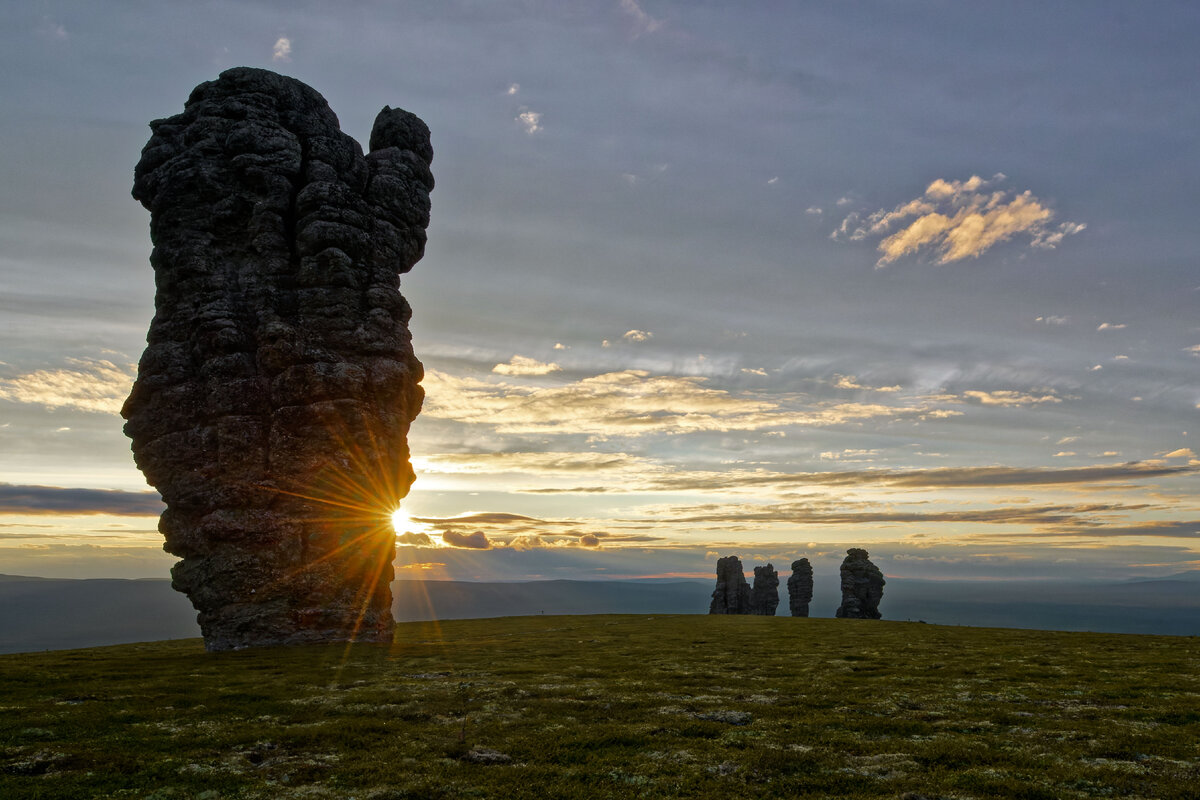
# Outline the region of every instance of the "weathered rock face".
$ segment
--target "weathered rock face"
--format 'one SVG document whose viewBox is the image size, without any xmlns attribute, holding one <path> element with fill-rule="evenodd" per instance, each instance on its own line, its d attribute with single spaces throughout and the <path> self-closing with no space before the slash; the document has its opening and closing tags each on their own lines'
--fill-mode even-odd
<svg viewBox="0 0 1200 800">
<path fill-rule="evenodd" d="M 122 411 L 137 464 L 168 505 L 160 520 L 166 550 L 182 558 L 172 570 L 173 586 L 190 597 L 210 651 L 270 644 L 341 640 L 389 641 L 394 628 L 389 602 L 395 539 L 388 517 L 413 482 L 406 436 L 423 400 L 421 366 L 413 353 L 407 324 L 412 310 L 399 292 L 399 273 L 407 272 L 423 255 L 429 214 L 432 151 L 427 126 L 408 111 L 384 108 L 375 122 L 368 155 L 346 134 L 320 94 L 299 81 L 262 70 L 239 67 L 195 88 L 180 115 L 151 122 L 152 135 L 136 168 L 133 195 L 150 211 L 157 304 L 135 385 Z"/>
<path fill-rule="evenodd" d="M 751 600 L 750 587 L 745 579 L 743 567 L 739 558 L 734 555 L 718 559 L 716 571 L 716 584 L 710 607 L 709 614 L 750 614 Z"/>
<path fill-rule="evenodd" d="M 787 582 L 790 613 L 792 617 L 809 617 L 809 607 L 813 594 L 813 571 L 808 558 L 802 558 L 791 563 L 792 573 Z"/>
<path fill-rule="evenodd" d="M 778 586 L 780 582 L 777 572 L 769 562 L 766 566 L 754 567 L 754 580 L 751 592 L 750 613 L 755 615 L 774 616 L 779 602 Z"/>
<path fill-rule="evenodd" d="M 839 618 L 879 619 L 881 615 L 878 609 L 882 596 L 885 583 L 884 577 L 880 570 L 869 560 L 867 551 L 860 548 L 850 548 L 841 566 L 841 578 L 842 602 L 835 615 Z"/>
</svg>

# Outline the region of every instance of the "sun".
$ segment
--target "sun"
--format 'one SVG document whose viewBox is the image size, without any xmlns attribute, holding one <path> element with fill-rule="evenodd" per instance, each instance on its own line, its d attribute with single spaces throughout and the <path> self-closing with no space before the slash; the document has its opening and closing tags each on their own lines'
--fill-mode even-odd
<svg viewBox="0 0 1200 800">
<path fill-rule="evenodd" d="M 398 508 L 391 513 L 391 523 L 396 533 L 403 533 L 411 529 L 412 521 L 407 512 L 403 508 Z"/>
</svg>

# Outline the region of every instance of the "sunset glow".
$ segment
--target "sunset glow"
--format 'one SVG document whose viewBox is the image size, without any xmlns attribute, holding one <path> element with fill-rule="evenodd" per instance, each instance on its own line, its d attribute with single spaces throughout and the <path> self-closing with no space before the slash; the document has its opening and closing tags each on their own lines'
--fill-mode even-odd
<svg viewBox="0 0 1200 800">
<path fill-rule="evenodd" d="M 172 563 L 155 525 L 162 506 L 132 462 L 120 415 L 155 306 L 146 214 L 129 197 L 132 170 L 152 120 L 175 114 L 191 86 L 241 64 L 290 72 L 319 88 L 362 143 L 382 103 L 407 108 L 431 124 L 437 182 L 425 256 L 402 280 L 415 352 L 424 366 L 422 411 L 406 434 L 413 470 L 347 435 L 322 486 L 280 488 L 321 504 L 330 524 L 365 525 L 386 545 L 394 537 L 397 575 L 452 580 L 595 579 L 710 575 L 716 557 L 738 553 L 748 565 L 810 557 L 817 575 L 833 575 L 847 547 L 864 545 L 887 576 L 977 580 L 1158 578 L 1200 567 L 1200 296 L 1194 216 L 1200 161 L 1194 140 L 1199 19 L 1186 3 L 1120 18 L 1091 4 L 879 4 L 868 14 L 846 7 L 618 2 L 586 4 L 499 4 L 478 20 L 439 5 L 415 16 L 402 5 L 373 7 L 372 25 L 389 36 L 356 38 L 349 58 L 344 14 L 322 6 L 236 11 L 217 21 L 163 3 L 132 11 L 82 4 L 18 11 L 4 28 L 7 204 L 0 207 L 7 303 L 0 347 L 0 573 L 65 577 L 166 577 Z M 121 42 L 157 42 L 131 61 Z"/>
</svg>

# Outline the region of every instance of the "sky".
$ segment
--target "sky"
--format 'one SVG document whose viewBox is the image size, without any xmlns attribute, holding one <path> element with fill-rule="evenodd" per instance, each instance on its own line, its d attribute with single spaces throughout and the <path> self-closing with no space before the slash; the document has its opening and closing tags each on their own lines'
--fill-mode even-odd
<svg viewBox="0 0 1200 800">
<path fill-rule="evenodd" d="M 834 573 L 847 547 L 862 546 L 891 578 L 1126 579 L 1200 569 L 1200 247 L 1195 236 L 1200 182 L 1200 8 L 1189 2 L 676 2 L 669 0 L 358 2 L 9 2 L 0 4 L 0 542 L 0 573 L 60 577 L 166 577 L 172 561 L 154 528 L 161 505 L 134 466 L 118 410 L 132 383 L 154 305 L 147 213 L 128 194 L 150 120 L 179 113 L 192 87 L 235 65 L 271 68 L 314 86 L 360 143 L 384 104 L 413 110 L 432 129 L 436 185 L 426 257 L 402 280 L 428 398 L 409 436 L 418 478 L 404 504 L 396 551 L 398 576 L 479 580 L 711 577 L 717 556 L 739 554 L 747 566 L 810 557 L 818 574 Z"/>
</svg>

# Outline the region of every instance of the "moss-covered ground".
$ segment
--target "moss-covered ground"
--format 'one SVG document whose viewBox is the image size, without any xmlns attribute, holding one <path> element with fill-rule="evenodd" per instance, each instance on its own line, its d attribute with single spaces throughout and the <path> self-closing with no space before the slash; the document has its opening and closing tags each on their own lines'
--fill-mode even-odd
<svg viewBox="0 0 1200 800">
<path fill-rule="evenodd" d="M 353 798 L 377 800 L 456 798 L 882 797 L 887 798 L 1195 798 L 1200 796 L 1200 639 L 946 627 L 885 621 L 697 616 L 551 616 L 399 625 L 395 645 L 318 646 L 207 654 L 195 640 L 0 657 L 0 798 Z"/>
</svg>

